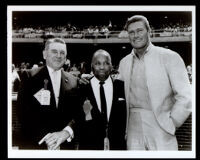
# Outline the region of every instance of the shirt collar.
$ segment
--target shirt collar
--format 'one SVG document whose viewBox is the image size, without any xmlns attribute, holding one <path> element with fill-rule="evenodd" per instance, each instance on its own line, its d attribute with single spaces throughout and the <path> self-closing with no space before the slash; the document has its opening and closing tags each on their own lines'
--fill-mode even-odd
<svg viewBox="0 0 200 160">
<path fill-rule="evenodd" d="M 105 83 L 106 84 L 113 82 L 112 81 L 110 76 L 104 81 Z M 93 80 L 95 84 L 99 84 L 100 81 L 99 81 L 94 75 Z"/>
<path fill-rule="evenodd" d="M 148 52 L 151 48 L 153 45 L 150 41 L 149 44 L 144 53 L 143 56 L 148 53 Z M 136 53 L 134 51 L 134 47 L 131 52 L 131 53 L 133 56 L 133 57 L 137 58 Z"/>
<path fill-rule="evenodd" d="M 56 72 L 60 73 L 61 71 L 61 69 L 55 71 L 55 70 L 48 66 L 47 67 L 47 68 L 50 74 L 54 73 L 52 72 Z"/>
</svg>

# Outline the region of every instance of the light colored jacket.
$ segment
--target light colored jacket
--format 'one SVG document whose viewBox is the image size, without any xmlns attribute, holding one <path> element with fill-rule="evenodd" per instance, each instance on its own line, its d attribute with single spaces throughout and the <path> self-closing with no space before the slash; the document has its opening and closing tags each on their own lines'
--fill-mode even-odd
<svg viewBox="0 0 200 160">
<path fill-rule="evenodd" d="M 145 71 L 146 76 L 147 80 L 147 85 L 149 93 L 152 109 L 161 127 L 167 132 L 173 135 L 175 134 L 176 128 L 181 126 L 188 117 L 190 115 L 192 106 L 191 99 L 191 85 L 190 85 L 185 65 L 181 57 L 175 52 L 171 50 L 160 47 L 155 46 L 150 43 L 148 50 L 144 57 Z M 133 52 L 125 57 L 120 61 L 119 70 L 119 74 L 118 79 L 125 81 L 125 92 L 127 107 L 127 125 L 128 127 L 129 107 L 129 94 L 131 70 L 133 59 Z"/>
</svg>

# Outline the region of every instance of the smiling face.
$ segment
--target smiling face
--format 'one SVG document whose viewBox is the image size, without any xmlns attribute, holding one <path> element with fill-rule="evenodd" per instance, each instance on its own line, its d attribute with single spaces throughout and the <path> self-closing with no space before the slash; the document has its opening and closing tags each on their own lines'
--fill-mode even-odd
<svg viewBox="0 0 200 160">
<path fill-rule="evenodd" d="M 98 80 L 103 81 L 104 81 L 109 77 L 112 67 L 110 55 L 106 52 L 105 53 L 102 49 L 100 52 L 98 50 L 93 57 L 92 62 L 92 70 L 94 75 Z"/>
<path fill-rule="evenodd" d="M 149 32 L 146 27 L 144 23 L 145 22 L 139 21 L 135 21 L 137 22 L 130 23 L 127 29 L 129 35 L 129 39 L 131 44 L 136 50 L 139 49 L 146 49 L 146 47 L 148 46 L 150 39 L 149 41 L 150 37 L 149 39 L 150 35 Z"/>
<path fill-rule="evenodd" d="M 55 42 L 53 42 L 49 44 L 48 48 L 46 48 L 43 52 L 43 57 L 46 61 L 47 66 L 48 66 L 55 70 L 59 70 L 64 64 L 66 60 L 67 51 L 66 49 L 66 45 L 61 43 Z"/>
</svg>

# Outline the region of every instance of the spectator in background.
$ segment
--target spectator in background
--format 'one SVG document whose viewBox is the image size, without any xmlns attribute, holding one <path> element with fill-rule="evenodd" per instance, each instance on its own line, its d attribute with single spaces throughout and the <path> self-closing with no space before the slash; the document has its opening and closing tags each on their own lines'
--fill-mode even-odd
<svg viewBox="0 0 200 160">
<path fill-rule="evenodd" d="M 95 26 L 93 33 L 94 37 L 97 38 L 98 38 L 99 33 L 99 29 L 98 26 Z"/>
<path fill-rule="evenodd" d="M 31 69 L 30 63 L 26 63 L 26 69 Z"/>
<path fill-rule="evenodd" d="M 70 67 L 71 63 L 69 59 L 68 58 L 65 62 L 64 66 L 63 64 L 64 71 L 69 72 L 70 72 Z"/>
<path fill-rule="evenodd" d="M 87 29 L 89 34 L 93 34 L 94 30 L 93 26 L 90 25 L 88 29 Z"/>
<path fill-rule="evenodd" d="M 76 65 L 77 64 L 73 64 L 73 66 L 72 66 L 70 71 L 78 71 L 78 69 Z"/>
<path fill-rule="evenodd" d="M 192 82 L 192 64 L 190 65 L 188 65 L 187 68 L 188 76 L 191 84 Z"/>
<path fill-rule="evenodd" d="M 104 26 L 104 34 L 106 37 L 107 39 L 109 36 L 109 34 L 110 32 L 107 26 Z"/>
<path fill-rule="evenodd" d="M 20 66 L 20 70 L 22 70 L 22 71 L 26 69 L 26 65 L 25 62 L 22 62 Z"/>
<path fill-rule="evenodd" d="M 80 71 L 81 75 L 86 73 L 86 67 L 87 63 L 85 62 L 81 62 L 80 65 Z"/>
<path fill-rule="evenodd" d="M 37 63 L 36 65 L 35 63 L 32 67 L 32 71 L 33 69 L 37 69 L 38 67 Z"/>
<path fill-rule="evenodd" d="M 23 78 L 23 74 L 26 69 L 26 65 L 25 62 L 22 62 L 20 66 L 18 71 L 17 71 L 19 76 L 22 81 Z"/>
<path fill-rule="evenodd" d="M 12 90 L 13 92 L 17 92 L 19 88 L 20 78 L 18 74 L 14 64 L 12 64 Z"/>
<path fill-rule="evenodd" d="M 182 58 L 174 51 L 153 45 L 150 40 L 150 28 L 148 20 L 143 16 L 137 15 L 127 19 L 125 27 L 128 32 L 130 42 L 133 48 L 131 53 L 122 59 L 119 66 L 119 78 L 125 82 L 125 92 L 127 104 L 127 139 L 127 150 L 178 150 L 177 140 L 175 135 L 176 129 L 182 125 L 191 113 L 191 90 L 186 68 Z"/>
<path fill-rule="evenodd" d="M 80 72 L 76 64 L 73 64 L 73 65 L 70 70 L 70 73 L 75 76 L 78 77 L 80 76 Z"/>
<path fill-rule="evenodd" d="M 38 64 L 38 67 L 42 67 L 44 64 L 41 60 Z"/>
<path fill-rule="evenodd" d="M 126 30 L 123 30 L 119 33 L 118 38 L 127 38 L 128 36 L 128 34 Z"/>
</svg>

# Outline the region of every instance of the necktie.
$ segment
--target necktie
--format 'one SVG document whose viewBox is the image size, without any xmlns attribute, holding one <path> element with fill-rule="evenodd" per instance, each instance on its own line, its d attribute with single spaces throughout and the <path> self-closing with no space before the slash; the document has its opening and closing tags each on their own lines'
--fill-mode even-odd
<svg viewBox="0 0 200 160">
<path fill-rule="evenodd" d="M 105 95 L 103 85 L 105 82 L 101 82 L 99 83 L 100 85 L 100 93 L 101 107 L 101 113 L 103 117 L 105 125 L 106 125 L 108 121 L 107 118 L 107 108 Z"/>
<path fill-rule="evenodd" d="M 56 106 L 58 106 L 58 101 L 59 95 L 58 86 L 57 75 L 57 71 L 53 71 L 52 73 L 53 77 L 53 87 L 55 99 L 56 103 Z"/>
</svg>

